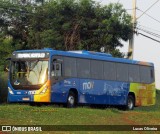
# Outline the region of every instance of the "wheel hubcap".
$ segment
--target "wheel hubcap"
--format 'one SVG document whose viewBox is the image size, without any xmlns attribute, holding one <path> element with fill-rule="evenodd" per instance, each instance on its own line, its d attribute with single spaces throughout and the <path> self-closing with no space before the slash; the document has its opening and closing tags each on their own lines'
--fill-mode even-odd
<svg viewBox="0 0 160 134">
<path fill-rule="evenodd" d="M 68 100 L 71 105 L 75 104 L 74 103 L 74 97 L 73 96 L 69 96 Z"/>
<path fill-rule="evenodd" d="M 132 100 L 130 98 L 128 101 L 128 108 L 131 109 L 132 109 L 133 105 Z"/>
</svg>

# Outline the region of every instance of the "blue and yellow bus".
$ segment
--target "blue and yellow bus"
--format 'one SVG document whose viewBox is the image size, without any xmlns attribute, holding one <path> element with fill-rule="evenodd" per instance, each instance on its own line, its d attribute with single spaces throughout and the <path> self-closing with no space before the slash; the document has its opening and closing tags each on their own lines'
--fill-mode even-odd
<svg viewBox="0 0 160 134">
<path fill-rule="evenodd" d="M 22 50 L 13 52 L 11 58 L 9 75 L 8 88 L 8 102 L 25 102 L 34 103 L 38 102 L 49 103 L 63 103 L 70 107 L 74 107 L 79 104 L 87 104 L 116 105 L 124 106 L 130 110 L 134 108 L 134 106 L 147 106 L 155 104 L 155 86 L 154 69 L 154 65 L 151 63 L 119 58 L 112 57 L 112 55 L 103 53 L 87 51 L 60 51 L 51 49 L 47 49 L 37 50 Z"/>
</svg>

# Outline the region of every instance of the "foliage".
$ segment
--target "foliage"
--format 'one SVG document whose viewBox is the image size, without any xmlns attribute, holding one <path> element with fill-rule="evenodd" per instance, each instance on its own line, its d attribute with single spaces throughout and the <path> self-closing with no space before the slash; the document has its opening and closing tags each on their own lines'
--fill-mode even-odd
<svg viewBox="0 0 160 134">
<path fill-rule="evenodd" d="M 6 73 L 0 73 L 0 105 L 2 103 L 6 103 L 7 101 L 8 88 L 6 87 L 8 87 L 7 84 L 8 74 Z"/>
<path fill-rule="evenodd" d="M 40 49 L 45 47 L 49 47 L 54 49 L 67 50 L 78 50 L 80 49 L 94 51 L 100 51 L 100 48 L 105 48 L 103 52 L 108 52 L 118 57 L 123 57 L 123 54 L 118 51 L 117 47 L 123 47 L 120 41 L 121 40 L 127 41 L 130 35 L 131 31 L 131 18 L 121 4 L 111 4 L 103 6 L 91 0 L 51 0 L 45 3 L 43 0 L 36 0 L 42 4 L 37 4 L 29 3 L 29 1 L 10 3 L 4 0 L 0 0 L 0 30 L 2 34 L 0 34 L 0 51 L 8 57 L 12 50 L 29 49 Z"/>
</svg>

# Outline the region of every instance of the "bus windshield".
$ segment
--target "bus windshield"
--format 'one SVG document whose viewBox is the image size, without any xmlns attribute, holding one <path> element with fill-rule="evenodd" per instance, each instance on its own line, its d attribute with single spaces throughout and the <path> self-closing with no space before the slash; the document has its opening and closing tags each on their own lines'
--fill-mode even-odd
<svg viewBox="0 0 160 134">
<path fill-rule="evenodd" d="M 47 81 L 48 77 L 48 61 L 46 60 L 30 60 L 22 61 L 24 60 L 20 60 L 16 61 L 11 61 L 11 65 L 10 74 L 11 84 L 15 87 L 31 86 L 36 85 L 34 86 L 39 86 L 43 84 Z"/>
</svg>

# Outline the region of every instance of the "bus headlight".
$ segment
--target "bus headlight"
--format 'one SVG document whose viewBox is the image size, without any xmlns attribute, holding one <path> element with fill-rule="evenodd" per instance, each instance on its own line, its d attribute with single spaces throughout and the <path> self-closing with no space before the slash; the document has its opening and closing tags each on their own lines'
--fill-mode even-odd
<svg viewBox="0 0 160 134">
<path fill-rule="evenodd" d="M 8 87 L 8 90 L 10 94 L 14 94 L 10 87 Z"/>
<path fill-rule="evenodd" d="M 48 87 L 47 85 L 45 88 L 44 86 L 44 89 L 39 93 L 42 94 L 43 94 L 47 91 Z"/>
</svg>

